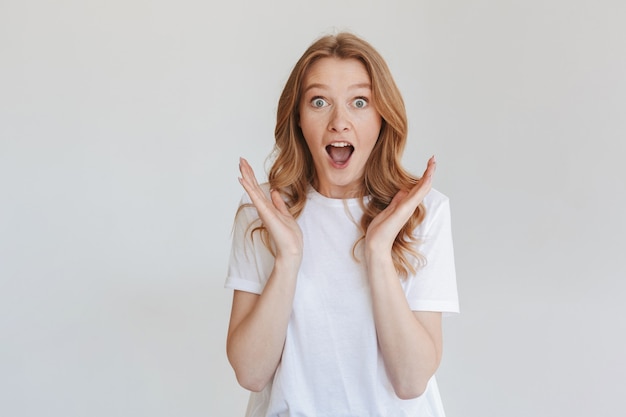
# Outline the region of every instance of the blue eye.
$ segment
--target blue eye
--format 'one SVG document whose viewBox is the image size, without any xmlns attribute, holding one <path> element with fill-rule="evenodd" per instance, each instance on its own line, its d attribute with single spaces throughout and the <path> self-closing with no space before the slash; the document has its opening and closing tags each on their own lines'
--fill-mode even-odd
<svg viewBox="0 0 626 417">
<path fill-rule="evenodd" d="M 368 104 L 367 100 L 363 98 L 358 98 L 354 100 L 353 104 L 355 107 L 360 109 L 366 107 Z"/>
<path fill-rule="evenodd" d="M 321 108 L 325 107 L 328 103 L 323 99 L 319 97 L 317 97 L 312 100 L 312 105 L 317 108 Z"/>
</svg>

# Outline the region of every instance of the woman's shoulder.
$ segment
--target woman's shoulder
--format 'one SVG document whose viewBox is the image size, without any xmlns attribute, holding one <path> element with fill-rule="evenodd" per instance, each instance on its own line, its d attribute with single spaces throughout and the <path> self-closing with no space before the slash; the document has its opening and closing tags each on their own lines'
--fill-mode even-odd
<svg viewBox="0 0 626 417">
<path fill-rule="evenodd" d="M 440 191 L 436 189 L 432 188 L 429 192 L 424 198 L 423 203 L 428 212 L 430 210 L 435 210 L 443 206 L 448 206 L 450 201 L 449 197 Z"/>
<path fill-rule="evenodd" d="M 450 200 L 448 196 L 436 189 L 431 189 L 424 199 L 423 203 L 425 210 L 425 216 L 423 222 L 418 227 L 416 231 L 417 235 L 425 236 L 434 231 L 439 231 L 443 228 L 447 228 L 451 221 Z"/>
</svg>

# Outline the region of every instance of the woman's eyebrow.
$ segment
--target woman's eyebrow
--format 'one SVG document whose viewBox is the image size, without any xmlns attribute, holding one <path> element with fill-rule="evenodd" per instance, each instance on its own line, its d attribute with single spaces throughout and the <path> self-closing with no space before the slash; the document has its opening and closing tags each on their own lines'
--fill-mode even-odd
<svg viewBox="0 0 626 417">
<path fill-rule="evenodd" d="M 351 85 L 347 88 L 350 90 L 355 89 L 361 89 L 365 88 L 367 89 L 371 89 L 371 85 L 368 81 L 363 83 L 359 83 Z M 324 84 L 318 83 L 313 83 L 308 85 L 304 88 L 303 93 L 305 93 L 309 90 L 315 88 L 324 89 L 328 89 L 328 86 Z"/>
<path fill-rule="evenodd" d="M 371 84 L 368 82 L 364 82 L 366 83 L 361 83 L 355 84 L 350 86 L 350 89 L 360 89 L 362 88 L 371 89 Z"/>
<path fill-rule="evenodd" d="M 303 91 L 303 93 L 305 93 L 310 90 L 316 88 L 323 89 L 327 88 L 327 86 L 323 84 L 319 83 L 312 83 L 305 87 L 305 88 Z"/>
</svg>

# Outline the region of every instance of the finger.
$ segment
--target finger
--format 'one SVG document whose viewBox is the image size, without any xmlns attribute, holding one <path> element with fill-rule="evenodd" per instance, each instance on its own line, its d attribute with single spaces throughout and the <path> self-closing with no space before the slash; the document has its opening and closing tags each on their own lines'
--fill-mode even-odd
<svg viewBox="0 0 626 417">
<path fill-rule="evenodd" d="M 427 166 L 420 180 L 422 182 L 431 181 L 436 169 L 436 162 L 434 154 L 427 162 Z"/>
<path fill-rule="evenodd" d="M 388 207 L 392 207 L 392 208 L 398 205 L 408 194 L 408 192 L 403 190 L 399 190 L 394 196 L 391 201 L 388 205 Z"/>
<path fill-rule="evenodd" d="M 253 170 L 252 168 L 246 160 L 240 157 L 240 164 L 239 166 L 241 174 L 240 181 L 246 190 L 250 193 L 251 191 L 259 195 L 264 195 L 263 191 L 259 185 Z"/>
<path fill-rule="evenodd" d="M 280 213 L 284 215 L 291 216 L 290 212 L 289 212 L 287 207 L 278 190 L 271 190 L 270 192 L 272 201 L 274 205 L 279 211 Z"/>
<path fill-rule="evenodd" d="M 434 175 L 436 168 L 436 164 L 437 164 L 434 154 L 429 160 L 427 164 L 427 167 L 425 173 L 426 176 L 431 177 Z"/>
<path fill-rule="evenodd" d="M 433 177 L 436 167 L 436 162 L 434 156 L 428 160 L 427 167 L 422 176 L 413 187 L 409 190 L 409 194 L 405 200 L 405 204 L 410 205 L 413 210 L 423 201 L 424 197 L 428 194 L 432 187 L 432 181 Z"/>
<path fill-rule="evenodd" d="M 242 185 L 257 209 L 265 208 L 270 205 L 265 193 L 259 185 L 256 179 L 253 169 L 244 158 L 240 158 L 239 168 L 242 176 L 239 179 L 240 184 Z"/>
<path fill-rule="evenodd" d="M 242 178 L 247 181 L 252 185 L 258 185 L 258 183 L 256 179 L 256 177 L 252 168 L 246 159 L 242 158 L 240 158 L 239 168 L 242 175 Z"/>
</svg>

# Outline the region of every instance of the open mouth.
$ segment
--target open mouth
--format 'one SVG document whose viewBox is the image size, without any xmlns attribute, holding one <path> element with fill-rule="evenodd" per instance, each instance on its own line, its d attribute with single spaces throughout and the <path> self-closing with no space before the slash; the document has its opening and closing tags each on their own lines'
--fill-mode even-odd
<svg viewBox="0 0 626 417">
<path fill-rule="evenodd" d="M 342 165 L 346 163 L 349 159 L 355 148 L 350 144 L 346 142 L 336 142 L 326 146 L 326 150 L 329 155 L 335 164 Z"/>
</svg>

